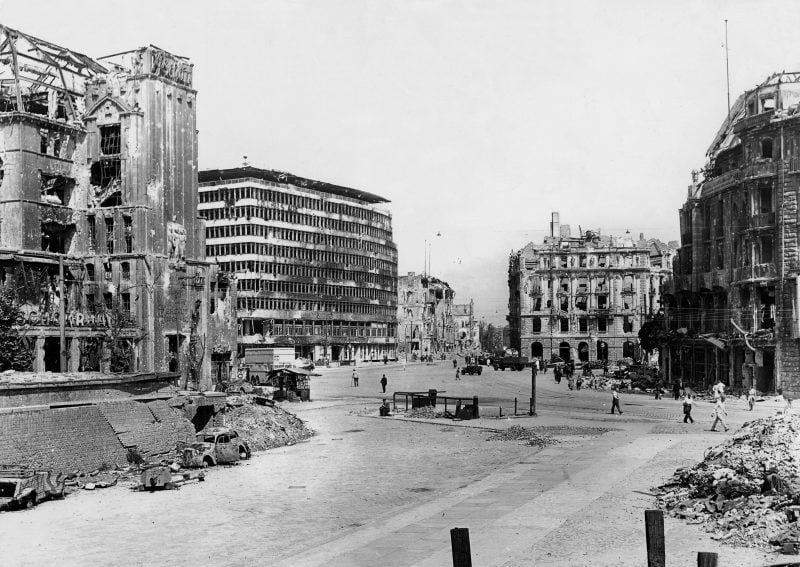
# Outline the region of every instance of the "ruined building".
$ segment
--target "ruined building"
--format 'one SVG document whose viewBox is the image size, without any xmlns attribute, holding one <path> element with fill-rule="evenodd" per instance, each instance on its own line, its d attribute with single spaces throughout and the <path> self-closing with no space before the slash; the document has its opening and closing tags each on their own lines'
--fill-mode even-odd
<svg viewBox="0 0 800 567">
<path fill-rule="evenodd" d="M 628 234 L 623 237 L 605 236 L 591 229 L 573 237 L 569 226 L 560 224 L 559 213 L 553 213 L 549 236 L 540 244 L 531 243 L 510 255 L 508 272 L 509 292 L 509 346 L 518 350 L 522 356 L 550 358 L 554 356 L 582 361 L 609 360 L 638 356 L 638 332 L 643 322 L 660 309 L 662 288 L 670 276 L 674 247 L 655 240 L 634 239 Z"/>
<path fill-rule="evenodd" d="M 469 353 L 475 351 L 480 351 L 480 335 L 478 322 L 476 320 L 474 310 L 474 303 L 472 299 L 468 304 L 455 304 L 452 306 L 453 322 L 455 333 L 455 344 L 457 352 L 462 353 Z"/>
<path fill-rule="evenodd" d="M 396 357 L 397 250 L 392 238 L 391 215 L 379 207 L 386 199 L 367 192 L 304 178 L 282 172 L 245 166 L 238 168 L 200 172 L 200 213 L 206 221 L 206 255 L 216 258 L 221 269 L 235 276 L 237 283 L 238 350 L 241 356 L 247 348 L 269 346 L 294 347 L 297 355 L 318 361 L 327 360 L 340 363 Z"/>
<path fill-rule="evenodd" d="M 752 382 L 763 392 L 780 388 L 800 395 L 800 348 L 798 341 L 800 278 L 797 199 L 800 182 L 800 73 L 779 73 L 738 97 L 710 146 L 704 171 L 696 172 L 685 203 L 680 210 L 681 246 L 675 268 L 675 291 L 669 296 L 666 324 L 676 334 L 665 361 L 671 378 L 708 383 L 718 378 L 732 386 L 748 388 Z"/>
<path fill-rule="evenodd" d="M 402 277 L 398 279 L 398 302 L 397 309 L 398 331 L 398 342 L 407 358 L 423 356 L 439 356 L 453 351 L 456 343 L 456 330 L 453 312 L 453 301 L 455 293 L 448 283 L 427 274 L 416 275 L 413 271 Z"/>
<path fill-rule="evenodd" d="M 197 139 L 191 62 L 152 46 L 95 59 L 0 25 L 0 184 L 0 283 L 23 307 L 18 326 L 31 352 L 34 372 L 96 372 L 181 377 L 184 384 L 210 388 L 211 361 L 230 359 L 232 326 L 225 304 L 230 284 L 205 259 L 205 225 L 197 216 Z"/>
</svg>

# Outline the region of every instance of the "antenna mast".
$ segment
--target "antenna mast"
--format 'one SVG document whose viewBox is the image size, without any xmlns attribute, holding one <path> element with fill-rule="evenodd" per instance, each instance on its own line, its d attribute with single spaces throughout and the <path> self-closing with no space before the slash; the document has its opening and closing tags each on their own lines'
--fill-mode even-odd
<svg viewBox="0 0 800 567">
<path fill-rule="evenodd" d="M 731 105 L 730 104 L 730 85 L 729 72 L 728 39 L 728 21 L 729 20 L 725 19 L 725 44 L 726 66 L 726 76 L 727 98 L 728 120 L 730 120 Z"/>
</svg>

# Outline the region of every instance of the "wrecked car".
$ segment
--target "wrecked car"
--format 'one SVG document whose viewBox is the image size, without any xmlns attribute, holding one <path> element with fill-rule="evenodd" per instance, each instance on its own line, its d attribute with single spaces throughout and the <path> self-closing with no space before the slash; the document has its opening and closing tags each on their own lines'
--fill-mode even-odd
<svg viewBox="0 0 800 567">
<path fill-rule="evenodd" d="M 39 471 L 16 465 L 0 465 L 0 511 L 26 508 L 30 508 L 45 500 L 53 498 L 63 498 L 64 493 L 65 480 L 60 473 L 53 482 L 52 471 Z"/>
<path fill-rule="evenodd" d="M 219 463 L 233 463 L 250 458 L 251 452 L 248 444 L 235 430 L 225 427 L 209 428 L 196 434 L 196 441 L 190 444 L 179 444 L 178 448 L 181 453 L 182 465 L 186 467 L 205 467 L 213 466 Z"/>
</svg>

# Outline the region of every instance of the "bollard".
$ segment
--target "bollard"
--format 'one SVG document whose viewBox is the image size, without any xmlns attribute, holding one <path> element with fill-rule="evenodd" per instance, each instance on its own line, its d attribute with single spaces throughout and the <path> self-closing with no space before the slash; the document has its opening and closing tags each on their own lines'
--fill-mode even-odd
<svg viewBox="0 0 800 567">
<path fill-rule="evenodd" d="M 517 414 L 517 399 L 515 396 L 514 405 L 514 416 L 518 415 Z"/>
<path fill-rule="evenodd" d="M 499 417 L 502 417 L 502 406 L 498 406 L 499 408 Z"/>
<path fill-rule="evenodd" d="M 473 397 L 473 417 L 474 419 L 478 419 L 480 417 L 479 412 L 479 403 L 477 395 L 476 397 Z"/>
<path fill-rule="evenodd" d="M 647 554 L 647 567 L 665 567 L 665 551 L 664 528 L 664 521 L 663 512 L 659 510 L 645 510 L 645 517 L 646 540 Z"/>
<path fill-rule="evenodd" d="M 451 537 L 451 541 L 453 561 L 453 567 L 472 567 L 471 558 L 471 554 L 468 528 L 454 528 L 450 530 Z"/>
<path fill-rule="evenodd" d="M 697 567 L 717 567 L 718 563 L 718 554 L 713 552 L 698 552 L 697 561 Z"/>
</svg>

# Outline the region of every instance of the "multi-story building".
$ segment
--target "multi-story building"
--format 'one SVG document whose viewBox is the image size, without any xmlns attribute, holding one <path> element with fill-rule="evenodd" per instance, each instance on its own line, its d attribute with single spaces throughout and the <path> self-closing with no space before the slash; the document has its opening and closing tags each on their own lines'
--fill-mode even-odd
<svg viewBox="0 0 800 567">
<path fill-rule="evenodd" d="M 772 391 L 780 387 L 796 396 L 800 393 L 800 351 L 798 327 L 800 308 L 800 256 L 797 200 L 800 176 L 800 72 L 775 74 L 737 99 L 707 151 L 707 164 L 702 173 L 694 171 L 686 202 L 680 210 L 681 246 L 675 268 L 675 293 L 668 298 L 667 324 L 677 332 L 666 359 L 673 379 L 710 383 L 718 378 L 732 386 L 748 388 L 753 382 L 760 391 Z"/>
<path fill-rule="evenodd" d="M 406 276 L 400 276 L 398 283 L 398 294 L 399 298 L 397 311 L 398 329 L 398 342 L 405 356 L 440 356 L 453 350 L 456 339 L 456 331 L 453 313 L 453 300 L 455 293 L 448 283 L 427 274 L 418 275 L 410 271 Z"/>
<path fill-rule="evenodd" d="M 569 225 L 560 225 L 559 213 L 553 213 L 549 234 L 540 245 L 531 243 L 509 257 L 509 346 L 519 351 L 522 356 L 550 358 L 555 355 L 567 360 L 611 360 L 637 356 L 639 329 L 646 318 L 660 310 L 661 288 L 670 275 L 669 252 L 666 256 L 660 252 L 670 246 L 641 239 L 634 241 L 629 234 L 623 237 L 603 236 L 595 230 L 572 237 Z M 651 253 L 664 265 L 655 267 L 651 261 Z M 655 247 L 659 253 L 650 251 Z"/>
<path fill-rule="evenodd" d="M 472 298 L 468 304 L 456 304 L 452 305 L 453 323 L 455 330 L 455 340 L 457 352 L 462 353 L 476 351 L 480 351 L 480 336 L 479 327 L 474 315 L 474 303 Z"/>
<path fill-rule="evenodd" d="M 262 346 L 294 347 L 297 355 L 319 361 L 325 360 L 342 363 L 396 357 L 397 250 L 392 238 L 391 214 L 378 206 L 389 201 L 368 192 L 300 177 L 282 172 L 245 166 L 236 168 L 200 172 L 200 213 L 206 221 L 206 254 L 216 259 L 221 270 L 234 275 L 237 282 L 238 351 L 241 357 L 247 348 Z"/>
<path fill-rule="evenodd" d="M 21 306 L 20 328 L 31 351 L 33 371 L 69 372 L 170 373 L 183 376 L 183 384 L 210 387 L 212 348 L 220 360 L 233 348 L 226 331 L 233 326 L 223 301 L 229 286 L 205 259 L 204 224 L 197 216 L 197 143 L 192 65 L 188 60 L 151 46 L 97 60 L 0 25 L 0 34 L 7 56 L 0 60 L 0 183 L 0 280 Z"/>
</svg>

